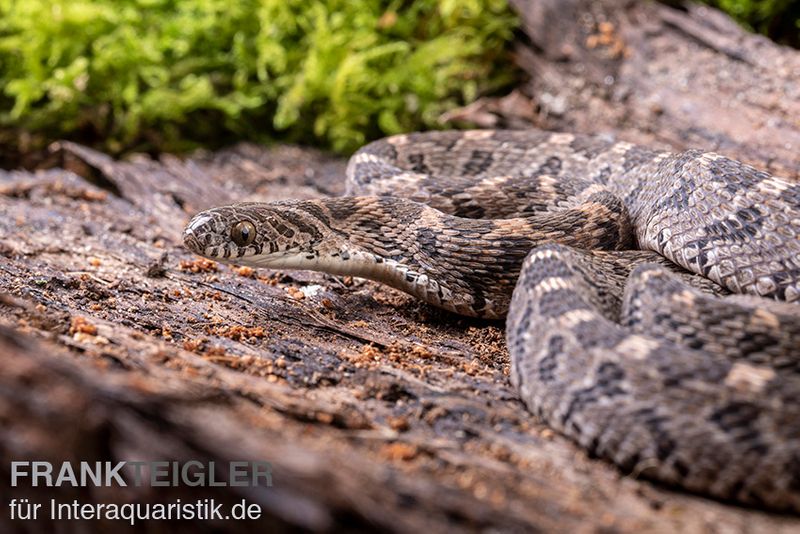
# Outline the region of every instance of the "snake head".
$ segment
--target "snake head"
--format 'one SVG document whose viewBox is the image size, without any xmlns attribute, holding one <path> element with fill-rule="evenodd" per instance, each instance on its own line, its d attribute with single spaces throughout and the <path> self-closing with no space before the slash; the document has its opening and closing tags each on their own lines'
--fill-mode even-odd
<svg viewBox="0 0 800 534">
<path fill-rule="evenodd" d="M 286 201 L 269 203 L 243 203 L 219 207 L 200 212 L 191 219 L 183 233 L 183 244 L 191 251 L 199 255 L 222 262 L 263 267 L 294 267 L 294 263 L 310 260 L 319 253 L 318 244 L 325 238 L 327 227 L 313 216 L 313 201 Z"/>
</svg>

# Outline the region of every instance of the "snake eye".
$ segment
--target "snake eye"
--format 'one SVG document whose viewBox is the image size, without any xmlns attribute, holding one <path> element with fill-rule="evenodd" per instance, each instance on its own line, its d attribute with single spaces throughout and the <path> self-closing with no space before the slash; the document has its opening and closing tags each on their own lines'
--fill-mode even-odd
<svg viewBox="0 0 800 534">
<path fill-rule="evenodd" d="M 233 226 L 231 230 L 231 238 L 235 244 L 241 247 L 249 245 L 254 241 L 256 234 L 255 226 L 250 221 L 240 221 Z"/>
</svg>

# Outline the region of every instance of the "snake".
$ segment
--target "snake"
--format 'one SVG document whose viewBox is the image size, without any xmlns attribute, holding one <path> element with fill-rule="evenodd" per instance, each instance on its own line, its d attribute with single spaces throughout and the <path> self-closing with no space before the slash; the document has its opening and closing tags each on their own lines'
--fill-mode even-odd
<svg viewBox="0 0 800 534">
<path fill-rule="evenodd" d="M 204 210 L 190 219 L 182 239 L 191 252 L 222 262 L 266 268 L 310 270 L 375 280 L 456 314 L 505 321 L 512 382 L 530 415 L 577 443 L 589 456 L 614 463 L 624 474 L 735 504 L 800 514 L 800 185 L 714 152 L 694 149 L 671 153 L 602 136 L 527 130 L 426 131 L 392 136 L 364 145 L 347 162 L 345 196 L 318 199 L 246 202 Z"/>
</svg>

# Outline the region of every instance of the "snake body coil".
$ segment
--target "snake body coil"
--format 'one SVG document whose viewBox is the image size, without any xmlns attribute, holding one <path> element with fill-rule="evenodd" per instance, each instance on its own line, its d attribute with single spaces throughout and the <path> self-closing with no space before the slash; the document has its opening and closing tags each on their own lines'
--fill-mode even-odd
<svg viewBox="0 0 800 534">
<path fill-rule="evenodd" d="M 464 315 L 507 319 L 507 340 L 512 362 L 512 378 L 529 410 L 597 456 L 613 461 L 623 470 L 720 498 L 800 513 L 800 259 L 800 186 L 714 153 L 691 150 L 673 155 L 596 137 L 529 131 L 473 131 L 414 134 L 392 137 L 367 145 L 350 159 L 346 198 L 240 204 L 207 210 L 193 217 L 183 237 L 188 248 L 204 256 L 234 263 L 285 269 L 311 269 L 374 279 L 405 291 L 432 304 Z"/>
</svg>

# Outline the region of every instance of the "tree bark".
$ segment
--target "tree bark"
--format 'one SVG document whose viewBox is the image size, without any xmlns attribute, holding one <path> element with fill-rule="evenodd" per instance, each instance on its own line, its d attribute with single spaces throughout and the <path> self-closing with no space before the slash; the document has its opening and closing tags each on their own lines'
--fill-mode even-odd
<svg viewBox="0 0 800 534">
<path fill-rule="evenodd" d="M 484 126 L 526 127 L 532 124 L 551 130 L 604 134 L 632 142 L 674 150 L 697 148 L 716 151 L 789 178 L 800 178 L 800 55 L 796 50 L 777 45 L 762 36 L 747 33 L 724 14 L 709 7 L 680 2 L 677 8 L 655 2 L 620 0 L 510 0 L 521 17 L 525 37 L 516 48 L 517 63 L 529 76 L 528 84 L 509 98 L 484 100 L 463 113 L 452 113 L 446 118 L 471 119 Z"/>
</svg>

